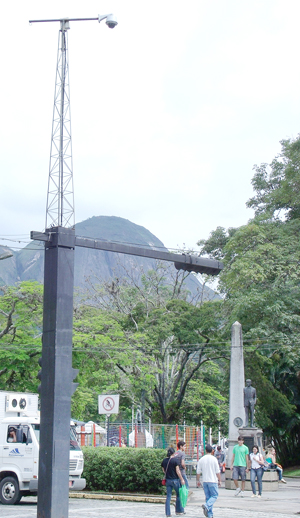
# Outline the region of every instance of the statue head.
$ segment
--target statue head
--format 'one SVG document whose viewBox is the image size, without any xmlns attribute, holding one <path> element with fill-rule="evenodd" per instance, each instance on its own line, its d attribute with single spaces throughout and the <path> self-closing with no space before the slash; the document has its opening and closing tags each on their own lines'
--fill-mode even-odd
<svg viewBox="0 0 300 518">
<path fill-rule="evenodd" d="M 246 385 L 247 387 L 251 386 L 251 379 L 247 379 L 246 381 Z"/>
</svg>

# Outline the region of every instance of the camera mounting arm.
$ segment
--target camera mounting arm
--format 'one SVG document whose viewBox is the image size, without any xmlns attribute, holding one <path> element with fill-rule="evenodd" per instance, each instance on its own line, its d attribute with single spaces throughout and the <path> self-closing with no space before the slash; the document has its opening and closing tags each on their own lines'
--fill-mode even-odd
<svg viewBox="0 0 300 518">
<path fill-rule="evenodd" d="M 100 15 L 99 14 L 97 18 L 73 18 L 75 19 L 69 18 L 52 19 L 38 20 L 29 20 L 29 23 L 51 22 L 55 22 L 66 23 L 72 21 L 97 21 L 100 23 L 102 20 L 107 19 L 106 24 L 107 24 L 109 28 L 113 28 L 118 24 L 117 19 L 115 15 L 111 13 L 111 14 Z"/>
</svg>

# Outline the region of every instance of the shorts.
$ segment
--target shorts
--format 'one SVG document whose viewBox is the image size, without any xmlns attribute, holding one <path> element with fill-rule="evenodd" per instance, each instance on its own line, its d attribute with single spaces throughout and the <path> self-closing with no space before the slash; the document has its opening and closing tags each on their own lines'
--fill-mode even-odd
<svg viewBox="0 0 300 518">
<path fill-rule="evenodd" d="M 242 481 L 245 481 L 246 479 L 246 467 L 242 466 L 233 466 L 233 472 L 232 479 L 234 480 L 238 480 L 240 475 Z"/>
</svg>

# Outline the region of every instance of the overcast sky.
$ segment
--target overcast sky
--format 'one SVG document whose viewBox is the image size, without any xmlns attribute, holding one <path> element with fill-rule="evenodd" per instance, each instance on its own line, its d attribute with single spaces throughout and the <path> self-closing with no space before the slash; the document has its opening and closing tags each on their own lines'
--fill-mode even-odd
<svg viewBox="0 0 300 518">
<path fill-rule="evenodd" d="M 24 246 L 31 230 L 44 230 L 59 23 L 29 24 L 28 19 L 71 17 L 91 17 L 112 12 L 117 15 L 119 23 L 115 29 L 109 30 L 104 22 L 73 22 L 68 33 L 69 45 L 74 176 L 76 222 L 98 215 L 119 216 L 146 227 L 170 248 L 185 246 L 196 250 L 196 242 L 218 226 L 233 227 L 245 224 L 253 215 L 244 205 L 252 195 L 253 164 L 268 163 L 280 152 L 280 139 L 298 136 L 300 116 L 300 73 L 299 60 L 300 38 L 300 1 L 295 0 L 189 0 L 180 3 L 173 0 L 56 1 L 47 2 L 18 0 L 2 5 L 1 44 L 1 172 L 0 237 L 19 241 L 0 241 L 12 247 Z"/>
</svg>

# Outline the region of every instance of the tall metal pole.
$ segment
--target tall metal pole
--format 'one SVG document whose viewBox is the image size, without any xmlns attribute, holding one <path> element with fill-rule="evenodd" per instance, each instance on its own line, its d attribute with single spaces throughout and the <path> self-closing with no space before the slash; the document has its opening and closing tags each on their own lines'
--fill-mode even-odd
<svg viewBox="0 0 300 518">
<path fill-rule="evenodd" d="M 50 228 L 51 236 L 51 241 L 45 244 L 44 299 L 43 322 L 43 339 L 41 369 L 39 376 L 41 380 L 40 394 L 41 400 L 41 426 L 39 464 L 37 518 L 66 518 L 68 514 L 69 490 L 70 417 L 71 413 L 71 396 L 76 387 L 72 382 L 78 371 L 72 369 L 73 296 L 75 230 L 61 227 Z"/>
<path fill-rule="evenodd" d="M 29 22 L 60 22 L 53 118 L 46 216 L 46 229 L 51 237 L 45 246 L 43 338 L 40 378 L 41 410 L 41 425 L 39 463 L 37 518 L 67 518 L 69 497 L 69 462 L 70 438 L 71 396 L 77 386 L 72 382 L 78 372 L 72 368 L 73 295 L 75 232 L 71 130 L 67 34 L 70 19 L 52 20 L 33 20 Z M 108 26 L 113 29 L 117 24 L 116 18 L 111 14 L 85 19 L 73 19 L 73 21 L 94 20 L 101 21 L 105 19 Z"/>
</svg>

